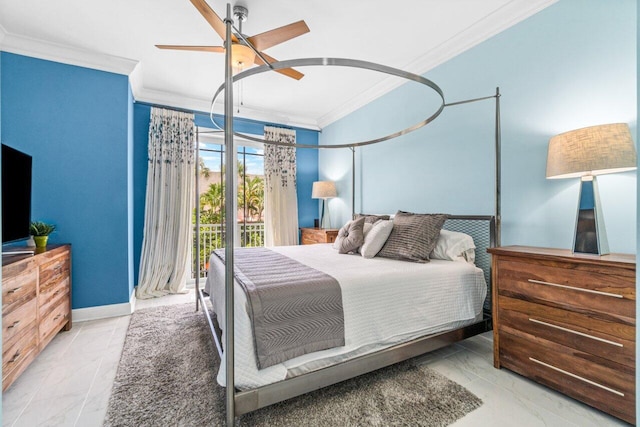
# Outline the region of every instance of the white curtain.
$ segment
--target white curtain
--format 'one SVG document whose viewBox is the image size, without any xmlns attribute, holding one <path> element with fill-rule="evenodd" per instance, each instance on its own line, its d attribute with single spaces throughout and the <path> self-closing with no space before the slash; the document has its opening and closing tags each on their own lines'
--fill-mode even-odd
<svg viewBox="0 0 640 427">
<path fill-rule="evenodd" d="M 296 152 L 295 147 L 287 147 L 268 144 L 268 141 L 285 142 L 294 144 L 296 140 L 296 134 L 294 130 L 265 126 L 264 131 L 265 138 L 264 153 L 265 187 L 265 246 L 298 245 L 298 216 L 296 182 Z"/>
<path fill-rule="evenodd" d="M 194 177 L 195 173 L 194 154 L 194 119 L 192 114 L 152 107 L 149 134 L 147 183 L 144 234 L 138 285 L 136 293 L 137 298 L 145 299 L 173 293 L 185 293 L 188 265 L 191 258 L 191 220 L 194 202 Z"/>
</svg>

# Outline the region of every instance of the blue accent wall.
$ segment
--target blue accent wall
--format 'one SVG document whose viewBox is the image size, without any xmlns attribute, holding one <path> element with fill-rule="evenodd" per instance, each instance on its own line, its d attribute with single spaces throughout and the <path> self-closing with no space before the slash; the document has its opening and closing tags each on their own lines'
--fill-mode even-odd
<svg viewBox="0 0 640 427">
<path fill-rule="evenodd" d="M 143 237 L 146 190 L 148 132 L 151 108 L 148 104 L 136 103 L 134 107 L 134 137 L 135 141 L 134 154 L 134 260 L 135 284 L 137 285 Z M 312 183 L 318 180 L 318 149 L 296 149 L 297 163 L 298 220 L 300 227 L 306 227 L 313 226 L 314 218 L 318 218 L 318 201 L 311 198 Z M 235 118 L 234 123 L 235 131 L 248 134 L 263 135 L 264 125 L 279 125 L 241 118 Z M 297 143 L 314 145 L 318 145 L 318 131 L 299 128 L 295 128 Z M 214 127 L 208 114 L 196 112 L 194 121 L 197 126 L 208 128 Z M 223 123 L 222 118 L 218 117 L 218 122 Z"/>
<path fill-rule="evenodd" d="M 133 94 L 130 85 L 128 87 L 127 110 L 127 239 L 128 283 L 128 289 L 129 295 L 132 295 L 135 281 L 134 275 L 135 255 L 134 257 L 135 234 L 134 221 L 135 217 L 134 202 L 134 146 L 135 142 L 134 135 L 134 103 Z"/>
<path fill-rule="evenodd" d="M 51 243 L 71 243 L 73 252 L 72 299 L 73 309 L 117 303 L 128 302 L 132 284 L 129 259 L 128 156 L 130 147 L 129 118 L 131 101 L 127 76 L 78 67 L 1 52 L 1 122 L 3 142 L 33 156 L 32 219 L 55 223 L 59 228 L 50 238 Z"/>
<path fill-rule="evenodd" d="M 145 204 L 146 196 L 146 186 L 148 166 L 148 137 L 151 107 L 144 104 L 134 103 L 134 112 L 133 129 L 134 137 L 133 160 L 134 165 L 133 178 L 134 184 L 133 199 L 134 219 L 133 217 L 134 229 L 134 248 L 133 252 L 134 260 L 134 283 L 136 287 L 139 279 L 139 270 L 144 229 Z"/>
<path fill-rule="evenodd" d="M 447 102 L 492 95 L 498 85 L 501 91 L 502 147 L 502 245 L 512 244 L 569 248 L 572 244 L 580 183 L 579 179 L 549 180 L 545 178 L 548 138 L 565 131 L 601 123 L 627 122 L 635 135 L 637 125 L 636 22 L 636 1 L 562 0 L 520 23 L 455 57 L 425 74 L 443 89 Z M 483 101 L 478 103 L 447 107 L 434 122 L 419 130 L 396 139 L 358 150 L 357 163 L 356 210 L 377 213 L 394 212 L 398 209 L 426 212 L 446 212 L 458 214 L 494 214 L 493 200 L 494 166 L 493 154 L 495 102 Z M 437 108 L 437 98 L 428 90 L 411 81 L 323 129 L 320 144 L 358 141 L 400 130 L 425 118 Z M 636 252 L 636 171 L 600 176 L 598 182 L 609 243 L 613 252 Z M 320 153 L 320 177 L 338 181 L 339 198 L 330 202 L 332 219 L 345 222 L 350 215 L 351 159 L 347 150 L 325 150 Z"/>
</svg>

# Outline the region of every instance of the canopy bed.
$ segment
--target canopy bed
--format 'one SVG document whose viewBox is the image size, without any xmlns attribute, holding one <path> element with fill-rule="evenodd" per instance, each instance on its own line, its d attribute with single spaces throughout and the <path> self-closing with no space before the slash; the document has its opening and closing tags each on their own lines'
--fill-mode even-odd
<svg viewBox="0 0 640 427">
<path fill-rule="evenodd" d="M 242 250 L 235 249 L 234 233 L 225 233 L 225 248 L 213 255 L 207 285 L 217 319 L 212 318 L 199 280 L 200 272 L 196 275 L 196 310 L 201 305 L 209 323 L 218 353 L 223 361 L 219 378 L 226 386 L 227 425 L 233 425 L 236 416 L 414 357 L 491 329 L 491 300 L 490 261 L 485 249 L 500 245 L 500 130 L 499 89 L 495 95 L 447 104 L 441 89 L 433 82 L 421 76 L 370 62 L 335 58 L 308 58 L 269 63 L 233 25 L 231 6 L 227 4 L 225 48 L 226 61 L 225 82 L 217 91 L 212 102 L 212 107 L 219 95 L 225 93 L 224 124 L 226 164 L 234 164 L 234 135 L 250 140 L 277 145 L 286 143 L 263 140 L 233 131 L 233 83 L 256 74 L 305 66 L 344 66 L 371 70 L 403 78 L 427 86 L 439 96 L 441 103 L 434 113 L 422 121 L 408 128 L 383 137 L 360 142 L 323 146 L 292 144 L 296 147 L 315 149 L 350 149 L 352 153 L 352 184 L 355 188 L 355 160 L 356 148 L 389 140 L 423 127 L 435 119 L 446 107 L 494 98 L 496 104 L 495 127 L 495 216 L 448 216 L 443 229 L 467 233 L 475 244 L 475 263 L 452 261 L 434 261 L 424 264 L 393 260 L 340 255 L 328 245 L 280 247 L 264 253 L 264 257 L 284 257 L 294 262 L 293 270 L 301 263 L 338 280 L 344 317 L 344 345 L 299 353 L 295 351 L 288 358 L 262 359 L 261 346 L 269 344 L 257 342 L 255 311 L 260 311 L 247 300 L 252 298 L 246 289 L 264 277 L 249 277 L 247 267 L 259 258 L 246 258 Z M 232 75 L 231 39 L 241 41 L 253 50 L 265 65 Z M 425 283 L 432 285 L 428 275 L 437 276 L 443 287 L 433 286 L 435 294 L 443 296 L 460 295 L 445 303 L 443 299 L 425 298 Z M 233 212 L 234 184 L 225 187 L 225 211 Z M 227 214 L 224 228 L 233 231 L 235 218 Z M 233 168 L 225 168 L 225 182 L 234 182 Z M 415 314 L 439 311 L 449 315 L 441 318 Z M 362 301 L 367 299 L 367 292 L 380 295 L 363 308 Z M 399 329 L 384 329 L 393 323 L 401 325 Z M 352 211 L 355 211 L 355 197 L 352 191 Z M 200 257 L 198 244 L 196 244 L 196 260 Z M 356 289 L 368 281 L 366 289 Z M 402 301 L 415 304 L 403 307 Z M 213 123 L 220 128 L 211 113 Z M 213 282 L 224 286 L 213 286 Z"/>
</svg>

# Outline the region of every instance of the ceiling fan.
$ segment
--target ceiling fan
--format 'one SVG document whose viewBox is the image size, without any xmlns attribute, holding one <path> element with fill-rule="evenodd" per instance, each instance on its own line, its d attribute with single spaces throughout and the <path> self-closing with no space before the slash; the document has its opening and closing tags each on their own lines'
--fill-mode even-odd
<svg viewBox="0 0 640 427">
<path fill-rule="evenodd" d="M 262 51 L 264 50 L 304 34 L 310 31 L 303 19 L 296 22 L 249 37 L 243 37 L 270 63 L 278 61 Z M 246 69 L 254 64 L 265 65 L 263 59 L 252 50 L 244 41 L 232 34 L 232 58 L 234 69 Z M 190 0 L 219 36 L 225 41 L 226 29 L 224 22 L 204 0 Z M 157 48 L 164 49 L 198 51 L 224 53 L 224 46 L 164 45 L 156 45 Z M 242 22 L 247 19 L 248 11 L 245 7 L 237 5 L 233 9 L 234 15 L 239 23 L 239 30 L 242 34 Z M 276 70 L 277 72 L 297 80 L 301 79 L 305 75 L 294 69 L 289 68 Z"/>
</svg>

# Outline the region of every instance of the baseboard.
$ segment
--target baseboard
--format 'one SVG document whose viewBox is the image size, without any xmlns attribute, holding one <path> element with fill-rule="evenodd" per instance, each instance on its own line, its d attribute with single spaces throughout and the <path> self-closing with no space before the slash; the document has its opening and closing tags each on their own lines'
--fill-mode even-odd
<svg viewBox="0 0 640 427">
<path fill-rule="evenodd" d="M 128 315 L 134 313 L 136 300 L 135 295 L 135 288 L 130 297 L 130 301 L 126 303 L 114 304 L 91 307 L 86 308 L 74 309 L 72 311 L 72 318 L 73 322 L 81 322 Z"/>
</svg>

